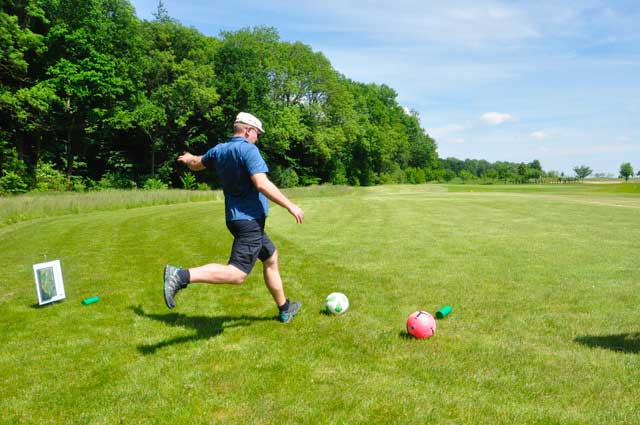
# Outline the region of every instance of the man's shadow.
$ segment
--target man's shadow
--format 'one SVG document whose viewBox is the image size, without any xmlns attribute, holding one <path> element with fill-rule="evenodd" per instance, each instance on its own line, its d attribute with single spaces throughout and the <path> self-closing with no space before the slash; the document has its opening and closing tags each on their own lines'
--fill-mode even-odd
<svg viewBox="0 0 640 425">
<path fill-rule="evenodd" d="M 628 353 L 636 353 L 640 352 L 640 332 L 636 333 L 625 333 L 614 335 L 589 335 L 576 337 L 575 341 L 581 344 L 591 347 L 596 347 Z"/>
<path fill-rule="evenodd" d="M 222 333 L 224 329 L 243 326 L 248 326 L 255 321 L 265 321 L 276 320 L 276 317 L 265 317 L 245 316 L 247 315 L 233 317 L 229 316 L 210 317 L 204 316 L 188 316 L 180 313 L 158 314 L 153 314 L 145 313 L 141 306 L 131 306 L 130 308 L 137 316 L 159 321 L 171 326 L 194 329 L 195 333 L 191 335 L 176 337 L 153 344 L 144 344 L 137 347 L 140 352 L 145 355 L 152 354 L 162 348 L 167 346 L 216 337 Z"/>
</svg>

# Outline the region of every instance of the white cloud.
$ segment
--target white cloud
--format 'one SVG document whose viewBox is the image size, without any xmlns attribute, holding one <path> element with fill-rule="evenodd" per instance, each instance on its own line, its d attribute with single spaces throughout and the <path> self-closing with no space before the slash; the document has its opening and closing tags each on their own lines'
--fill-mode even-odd
<svg viewBox="0 0 640 425">
<path fill-rule="evenodd" d="M 483 113 L 480 119 L 484 123 L 490 125 L 500 125 L 509 122 L 514 122 L 517 120 L 512 115 L 507 113 L 492 112 Z"/>
<path fill-rule="evenodd" d="M 530 137 L 536 140 L 544 140 L 548 138 L 549 136 L 549 134 L 543 131 L 535 131 L 531 133 L 530 132 Z"/>
<path fill-rule="evenodd" d="M 460 124 L 449 124 L 442 127 L 434 128 L 430 128 L 426 130 L 428 134 L 432 137 L 439 143 L 443 143 L 459 145 L 465 143 L 465 139 L 461 137 L 458 133 L 463 131 L 467 128 Z"/>
<path fill-rule="evenodd" d="M 364 35 L 371 40 L 399 43 L 422 42 L 450 45 L 495 48 L 496 43 L 503 44 L 538 38 L 540 34 L 526 8 L 501 4 L 495 1 L 484 2 L 483 4 L 468 0 L 457 1 L 453 4 L 429 1 L 425 2 L 417 2 L 413 0 L 396 0 L 393 5 L 393 15 L 389 14 L 388 3 L 380 0 L 372 2 L 359 0 L 348 2 L 341 0 L 327 0 L 323 2 L 301 0 L 292 14 L 304 16 L 315 16 L 313 22 L 297 19 L 299 25 L 305 25 L 307 30 L 327 32 L 342 31 L 349 27 L 349 32 Z"/>
<path fill-rule="evenodd" d="M 447 137 L 452 133 L 456 133 L 464 130 L 466 128 L 462 125 L 458 124 L 449 124 L 443 127 L 431 128 L 427 129 L 427 131 L 431 136 L 436 137 Z"/>
<path fill-rule="evenodd" d="M 450 139 L 445 139 L 444 142 L 451 144 L 462 145 L 460 144 L 465 144 L 465 139 L 461 138 L 452 138 Z"/>
</svg>

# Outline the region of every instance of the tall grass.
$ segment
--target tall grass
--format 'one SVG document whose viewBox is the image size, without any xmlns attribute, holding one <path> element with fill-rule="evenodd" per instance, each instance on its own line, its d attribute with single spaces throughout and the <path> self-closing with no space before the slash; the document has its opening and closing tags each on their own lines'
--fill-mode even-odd
<svg viewBox="0 0 640 425">
<path fill-rule="evenodd" d="M 0 197 L 0 227 L 10 224 L 33 219 L 70 214 L 77 214 L 98 211 L 136 208 L 145 206 L 173 204 L 178 203 L 220 200 L 222 196 L 220 191 L 153 190 L 105 190 L 105 191 L 81 193 L 68 192 L 60 193 L 36 193 L 17 196 Z"/>
</svg>

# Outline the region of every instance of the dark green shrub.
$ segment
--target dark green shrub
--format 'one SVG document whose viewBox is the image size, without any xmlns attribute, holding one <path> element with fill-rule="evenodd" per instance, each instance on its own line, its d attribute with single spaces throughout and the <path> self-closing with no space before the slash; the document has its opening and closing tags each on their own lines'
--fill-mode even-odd
<svg viewBox="0 0 640 425">
<path fill-rule="evenodd" d="M 111 172 L 109 172 L 104 174 L 95 189 L 101 190 L 110 189 L 134 189 L 138 186 L 134 181 L 122 174 Z"/>
<path fill-rule="evenodd" d="M 14 172 L 10 171 L 5 171 L 0 179 L 0 194 L 16 194 L 23 193 L 27 192 L 28 186 L 23 180 L 21 176 Z"/>
<path fill-rule="evenodd" d="M 196 177 L 191 173 L 186 173 L 179 177 L 181 181 L 184 189 L 189 190 L 195 190 L 197 187 Z"/>
<path fill-rule="evenodd" d="M 49 162 L 40 162 L 36 168 L 35 177 L 36 184 L 34 190 L 39 192 L 56 191 L 64 191 L 67 189 L 68 181 L 63 173 L 55 169 L 53 163 Z"/>
<path fill-rule="evenodd" d="M 159 179 L 153 178 L 149 178 L 144 182 L 143 189 L 148 190 L 159 190 L 168 189 L 168 185 Z"/>
</svg>

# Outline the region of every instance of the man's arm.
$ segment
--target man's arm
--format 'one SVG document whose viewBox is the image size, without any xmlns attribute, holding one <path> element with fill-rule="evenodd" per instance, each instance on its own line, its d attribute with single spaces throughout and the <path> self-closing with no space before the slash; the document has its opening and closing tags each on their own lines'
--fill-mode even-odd
<svg viewBox="0 0 640 425">
<path fill-rule="evenodd" d="M 279 190 L 277 186 L 270 181 L 265 173 L 257 173 L 251 176 L 251 179 L 256 188 L 268 198 L 272 201 L 289 211 L 294 217 L 298 223 L 303 223 L 304 213 L 302 209 L 292 202 Z"/>
<path fill-rule="evenodd" d="M 177 160 L 187 165 L 187 167 L 193 171 L 198 171 L 202 170 L 206 168 L 202 162 L 202 156 L 197 156 L 190 154 L 192 153 L 185 152 L 183 155 L 179 156 Z"/>
</svg>

